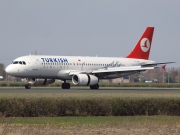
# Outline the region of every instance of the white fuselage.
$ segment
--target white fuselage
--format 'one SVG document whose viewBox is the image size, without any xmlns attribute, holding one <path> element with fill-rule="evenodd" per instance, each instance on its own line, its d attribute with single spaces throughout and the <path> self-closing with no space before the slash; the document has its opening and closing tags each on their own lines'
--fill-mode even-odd
<svg viewBox="0 0 180 135">
<path fill-rule="evenodd" d="M 109 68 L 114 67 L 138 66 L 145 64 L 151 64 L 156 62 L 150 60 L 136 59 L 127 58 L 107 57 L 92 57 L 72 56 L 58 56 L 28 55 L 30 56 L 26 56 L 20 57 L 14 60 L 13 63 L 9 65 L 6 69 L 10 75 L 23 78 L 48 78 L 65 80 L 69 80 L 73 77 L 70 74 L 70 72 L 83 72 L 90 73 L 94 70 Z M 98 79 L 108 79 L 117 78 L 126 75 L 132 74 L 130 71 L 129 73 L 119 74 L 104 75 Z"/>
</svg>

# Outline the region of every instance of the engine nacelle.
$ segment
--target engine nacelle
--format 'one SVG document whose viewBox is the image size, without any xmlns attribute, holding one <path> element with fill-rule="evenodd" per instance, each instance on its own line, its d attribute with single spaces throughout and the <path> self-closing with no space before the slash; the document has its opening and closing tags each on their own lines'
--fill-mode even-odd
<svg viewBox="0 0 180 135">
<path fill-rule="evenodd" d="M 74 75 L 73 74 L 72 79 L 73 84 L 78 85 L 85 86 L 89 85 L 93 85 L 98 84 L 98 80 L 99 81 L 97 77 L 93 75 L 83 74 L 76 74 L 78 75 Z"/>
<path fill-rule="evenodd" d="M 44 85 L 51 84 L 55 82 L 55 79 L 34 79 L 34 85 Z"/>
</svg>

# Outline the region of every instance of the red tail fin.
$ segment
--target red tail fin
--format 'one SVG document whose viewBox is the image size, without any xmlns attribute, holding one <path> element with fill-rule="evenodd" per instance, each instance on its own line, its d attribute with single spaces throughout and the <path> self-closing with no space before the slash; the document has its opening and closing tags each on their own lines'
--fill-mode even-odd
<svg viewBox="0 0 180 135">
<path fill-rule="evenodd" d="M 154 27 L 147 27 L 145 31 L 136 45 L 132 52 L 127 56 L 125 57 L 128 58 L 133 58 L 140 59 L 144 59 L 148 60 L 149 59 L 149 55 L 151 47 L 152 39 L 153 35 Z"/>
</svg>

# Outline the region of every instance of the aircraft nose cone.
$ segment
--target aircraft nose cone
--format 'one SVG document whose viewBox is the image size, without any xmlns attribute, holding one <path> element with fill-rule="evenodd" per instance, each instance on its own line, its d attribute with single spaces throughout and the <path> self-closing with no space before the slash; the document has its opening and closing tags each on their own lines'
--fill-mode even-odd
<svg viewBox="0 0 180 135">
<path fill-rule="evenodd" d="M 5 70 L 7 74 L 12 74 L 13 70 L 11 67 L 12 66 L 7 66 Z"/>
</svg>

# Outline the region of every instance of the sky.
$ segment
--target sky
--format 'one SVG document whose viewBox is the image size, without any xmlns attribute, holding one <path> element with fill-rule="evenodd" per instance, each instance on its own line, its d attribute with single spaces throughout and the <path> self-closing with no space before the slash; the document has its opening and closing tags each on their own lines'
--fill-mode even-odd
<svg viewBox="0 0 180 135">
<path fill-rule="evenodd" d="M 150 59 L 159 62 L 163 62 L 174 61 L 176 64 L 167 65 L 170 66 L 180 67 L 180 42 L 179 44 L 180 36 L 180 0 L 147 0 L 149 1 L 141 0 L 28 0 L 0 0 L 0 63 L 4 63 L 6 66 L 12 62 L 15 58 L 33 53 L 37 51 L 38 54 L 47 55 L 84 56 L 119 57 L 124 57 L 128 55 L 134 47 L 147 26 L 154 26 L 155 28 L 151 50 Z"/>
</svg>

